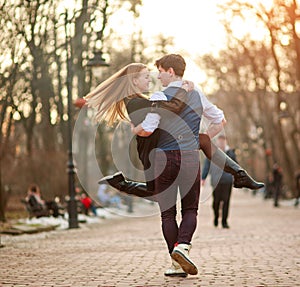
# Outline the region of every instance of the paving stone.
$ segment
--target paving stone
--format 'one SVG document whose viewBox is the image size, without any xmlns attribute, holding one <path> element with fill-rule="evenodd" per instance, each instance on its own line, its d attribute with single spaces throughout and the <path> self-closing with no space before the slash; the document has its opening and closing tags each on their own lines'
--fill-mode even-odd
<svg viewBox="0 0 300 287">
<path fill-rule="evenodd" d="M 275 209 L 271 201 L 264 201 L 261 196 L 253 197 L 251 193 L 233 189 L 229 221 L 230 229 L 214 228 L 212 220 L 211 200 L 208 200 L 200 204 L 197 229 L 194 235 L 191 257 L 198 266 L 199 274 L 185 278 L 168 278 L 162 274 L 170 265 L 171 261 L 162 235 L 159 214 L 144 217 L 140 216 L 133 218 L 121 216 L 105 220 L 98 224 L 84 225 L 77 229 L 67 230 L 58 230 L 37 234 L 13 236 L 9 235 L 1 235 L 1 242 L 4 246 L 0 251 L 0 286 L 59 287 L 159 287 L 170 286 L 203 287 L 210 286 L 265 287 L 299 287 L 300 255 L 299 251 L 300 233 L 300 208 L 284 205 Z"/>
</svg>

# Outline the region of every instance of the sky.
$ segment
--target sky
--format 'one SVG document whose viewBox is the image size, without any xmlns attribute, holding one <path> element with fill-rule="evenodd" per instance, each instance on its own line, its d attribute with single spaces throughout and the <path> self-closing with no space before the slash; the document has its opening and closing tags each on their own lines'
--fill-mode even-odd
<svg viewBox="0 0 300 287">
<path fill-rule="evenodd" d="M 223 26 L 220 21 L 221 15 L 220 8 L 217 7 L 218 4 L 224 4 L 225 0 L 211 0 L 207 1 L 199 0 L 143 0 L 143 5 L 141 8 L 141 15 L 139 20 L 139 24 L 145 35 L 154 36 L 160 33 L 166 36 L 170 36 L 174 37 L 174 48 L 178 50 L 184 50 L 192 56 L 201 55 L 209 53 L 213 54 L 217 52 L 225 46 L 226 36 Z M 242 37 L 248 32 L 250 33 L 252 38 L 256 40 L 262 40 L 266 35 L 266 31 L 248 11 L 242 11 L 246 17 L 247 21 L 242 20 L 237 18 L 231 23 L 235 36 Z M 239 0 L 256 6 L 260 3 L 268 9 L 272 6 L 274 0 Z"/>
<path fill-rule="evenodd" d="M 194 62 L 198 55 L 209 53 L 213 53 L 219 50 L 222 45 L 222 40 L 224 43 L 224 34 L 222 26 L 218 19 L 216 3 L 222 0 L 212 0 L 208 1 L 196 0 L 143 0 L 143 5 L 140 9 L 140 17 L 133 25 L 132 20 L 132 16 L 127 14 L 122 11 L 115 12 L 110 18 L 110 24 L 117 33 L 122 36 L 123 40 L 130 39 L 132 30 L 134 24 L 143 31 L 143 37 L 149 43 L 153 43 L 160 33 L 165 37 L 172 37 L 174 45 L 169 50 L 170 53 L 179 53 L 184 55 L 187 62 L 187 69 L 185 74 L 192 80 L 202 81 L 205 75 Z"/>
<path fill-rule="evenodd" d="M 217 3 L 223 0 L 211 0 L 207 1 L 199 0 L 143 0 L 143 4 L 140 8 L 140 17 L 134 22 L 131 14 L 127 11 L 122 10 L 116 11 L 109 17 L 109 23 L 106 32 L 109 33 L 111 27 L 123 39 L 124 43 L 130 40 L 132 32 L 135 28 L 143 30 L 143 39 L 145 39 L 150 47 L 156 40 L 158 35 L 161 34 L 165 37 L 172 37 L 174 45 L 169 50 L 170 53 L 179 53 L 184 55 L 187 62 L 187 69 L 185 74 L 192 80 L 202 81 L 205 77 L 204 73 L 193 61 L 200 55 L 208 53 L 215 53 L 224 46 L 225 35 L 217 13 Z M 60 8 L 63 12 L 67 7 L 70 8 L 70 4 L 68 0 L 62 0 Z M 96 26 L 102 24 L 100 19 Z"/>
<path fill-rule="evenodd" d="M 124 45 L 129 42 L 132 36 L 132 31 L 142 29 L 144 38 L 149 47 L 154 44 L 159 34 L 161 34 L 165 37 L 172 37 L 174 45 L 167 52 L 183 54 L 188 63 L 186 73 L 192 81 L 196 71 L 196 78 L 198 82 L 205 81 L 205 75 L 193 61 L 204 54 L 217 54 L 219 50 L 225 47 L 226 38 L 226 34 L 220 20 L 221 16 L 217 6 L 218 2 L 224 4 L 225 0 L 211 0 L 207 1 L 199 0 L 143 0 L 143 4 L 140 8 L 140 18 L 134 21 L 132 16 L 128 11 L 129 5 L 122 10 L 116 11 L 109 17 L 109 21 L 106 33 L 112 28 L 123 41 Z M 246 23 L 238 19 L 232 22 L 236 36 L 242 37 L 246 31 L 252 31 L 253 38 L 260 39 L 266 36 L 264 30 L 249 16 Z M 273 3 L 273 0 L 239 0 L 252 4 L 262 3 L 268 7 Z M 62 0 L 62 7 L 70 7 L 67 0 Z M 96 26 L 102 26 L 101 18 Z"/>
<path fill-rule="evenodd" d="M 179 53 L 184 55 L 187 62 L 187 69 L 185 74 L 188 75 L 191 80 L 200 82 L 205 80 L 205 75 L 193 61 L 203 54 L 217 54 L 218 51 L 225 47 L 226 37 L 223 26 L 220 21 L 220 16 L 217 4 L 226 2 L 223 0 L 211 0 L 207 1 L 199 0 L 143 0 L 143 5 L 140 9 L 140 17 L 135 23 L 143 32 L 143 38 L 147 40 L 151 43 L 160 33 L 165 37 L 172 37 L 174 45 L 169 51 L 171 53 Z M 236 19 L 232 23 L 236 36 L 241 37 L 248 31 L 252 32 L 254 39 L 261 40 L 265 35 L 265 30 L 258 26 L 254 19 L 248 17 L 246 22 Z M 120 11 L 114 13 L 110 21 L 116 30 L 123 38 L 130 37 L 133 26 L 132 17 L 123 13 L 125 12 Z M 269 7 L 274 0 L 241 0 L 255 5 L 259 2 Z M 193 77 L 196 71 L 196 78 Z"/>
<path fill-rule="evenodd" d="M 204 1 L 198 0 L 143 0 L 144 4 L 140 11 L 141 15 L 139 21 L 145 35 L 154 36 L 160 33 L 167 37 L 168 36 L 174 37 L 175 50 L 185 50 L 192 55 L 202 54 L 217 51 L 224 42 L 224 33 L 217 14 L 217 0 Z"/>
<path fill-rule="evenodd" d="M 143 38 L 150 39 L 154 38 L 161 34 L 165 37 L 173 37 L 174 45 L 174 51 L 184 51 L 194 57 L 208 53 L 215 53 L 225 46 L 226 37 L 223 26 L 220 22 L 220 12 L 217 6 L 219 4 L 224 4 L 225 0 L 211 0 L 207 1 L 199 0 L 143 0 L 143 4 L 140 8 L 140 17 L 134 23 L 132 16 L 128 11 L 130 6 L 127 2 L 127 11 L 122 10 L 116 11 L 109 17 L 108 27 L 105 32 L 109 33 L 109 27 L 116 31 L 119 35 L 125 39 L 130 37 L 135 25 L 143 31 Z M 257 30 L 257 23 L 251 21 L 251 17 L 249 17 L 246 24 L 238 20 L 233 21 L 233 25 L 237 35 L 242 34 L 249 30 L 256 31 L 252 34 L 259 38 L 263 36 Z M 267 7 L 271 6 L 274 0 L 238 0 L 256 5 L 260 2 Z M 62 0 L 60 9 L 70 8 L 69 0 Z M 97 25 L 102 26 L 102 20 L 100 19 Z"/>
</svg>

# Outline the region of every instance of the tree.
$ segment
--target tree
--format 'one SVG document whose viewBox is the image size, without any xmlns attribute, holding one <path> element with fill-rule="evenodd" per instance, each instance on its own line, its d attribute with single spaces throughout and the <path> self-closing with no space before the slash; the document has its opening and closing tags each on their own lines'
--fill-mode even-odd
<svg viewBox="0 0 300 287">
<path fill-rule="evenodd" d="M 43 187 L 43 194 L 47 196 L 65 195 L 67 180 L 60 175 L 65 173 L 67 141 L 66 124 L 68 120 L 67 113 L 67 88 L 68 72 L 71 79 L 72 93 L 75 98 L 84 96 L 98 82 L 85 66 L 95 50 L 101 49 L 114 59 L 111 69 L 105 73 L 104 77 L 118 69 L 133 58 L 138 59 L 144 56 L 141 48 L 133 56 L 131 45 L 126 52 L 117 50 L 118 45 L 116 31 L 108 30 L 109 18 L 117 9 L 122 8 L 131 13 L 133 18 L 139 15 L 138 10 L 143 1 L 137 0 L 124 1 L 94 0 L 69 1 L 67 9 L 61 9 L 62 0 L 33 0 L 29 1 L 13 0 L 8 0 L 0 3 L 0 22 L 2 26 L 0 49 L 0 84 L 0 123 L 1 127 L 0 168 L 0 220 L 4 220 L 4 198 L 3 186 L 7 184 L 12 185 L 14 194 L 23 194 L 29 182 L 36 181 Z M 99 144 L 104 153 L 109 148 L 110 130 L 105 130 L 103 126 Z M 135 31 L 136 35 L 131 44 L 135 46 L 143 43 L 141 32 Z M 70 47 L 71 63 L 71 70 L 67 68 L 66 45 Z M 109 158 L 103 158 L 102 164 L 108 169 L 112 163 Z M 118 61 L 120 57 L 113 57 L 114 53 L 122 55 L 123 60 Z M 4 160 L 8 168 L 2 169 Z M 71 106 L 74 116 L 76 111 Z M 129 56 L 125 56 L 127 51 Z"/>
<path fill-rule="evenodd" d="M 299 119 L 300 115 L 299 94 L 299 31 L 297 32 L 296 23 L 299 18 L 299 4 L 295 1 L 286 1 L 276 0 L 272 6 L 267 8 L 261 4 L 255 5 L 240 1 L 228 1 L 219 7 L 225 16 L 223 22 L 228 38 L 227 49 L 220 52 L 219 58 L 204 57 L 204 65 L 210 72 L 211 77 L 215 73 L 217 81 L 216 86 L 218 101 L 222 102 L 230 123 L 234 123 L 239 127 L 234 131 L 241 135 L 240 142 L 244 142 L 246 147 L 260 148 L 260 154 L 264 155 L 267 168 L 271 167 L 268 155 L 263 152 L 270 147 L 272 151 L 273 162 L 280 162 L 285 172 L 286 182 L 292 191 L 294 182 L 293 173 L 300 165 L 300 147 L 299 142 L 300 132 Z M 256 39 L 249 29 L 242 35 L 237 35 L 233 25 L 234 19 L 239 19 L 241 24 L 254 19 L 251 24 L 256 23 L 264 33 L 264 38 Z M 238 103 L 238 109 L 234 108 L 233 103 Z"/>
</svg>

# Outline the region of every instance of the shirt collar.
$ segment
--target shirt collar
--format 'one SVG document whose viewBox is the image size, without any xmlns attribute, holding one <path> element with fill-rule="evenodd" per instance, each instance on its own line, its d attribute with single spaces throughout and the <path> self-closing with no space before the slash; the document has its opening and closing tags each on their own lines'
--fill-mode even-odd
<svg viewBox="0 0 300 287">
<path fill-rule="evenodd" d="M 170 83 L 169 84 L 167 87 L 181 87 L 182 85 L 182 80 L 178 80 L 180 81 L 174 81 Z"/>
</svg>

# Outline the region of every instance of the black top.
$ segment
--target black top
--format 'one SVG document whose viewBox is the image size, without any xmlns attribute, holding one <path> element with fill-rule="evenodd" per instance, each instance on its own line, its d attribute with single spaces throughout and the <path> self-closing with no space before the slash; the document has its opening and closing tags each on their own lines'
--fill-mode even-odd
<svg viewBox="0 0 300 287">
<path fill-rule="evenodd" d="M 153 168 L 151 165 L 152 158 L 153 158 L 152 153 L 150 159 L 150 152 L 156 148 L 158 142 L 160 131 L 159 129 L 156 129 L 150 136 L 146 137 L 136 136 L 137 144 L 137 149 L 139 157 L 143 165 L 145 173 L 147 184 L 148 190 L 153 190 L 154 186 L 152 180 L 154 179 Z M 148 100 L 144 98 L 138 97 L 140 98 L 134 98 L 126 100 L 126 106 L 128 114 L 132 123 L 136 126 L 140 124 L 146 117 L 147 113 L 151 112 L 152 103 Z"/>
<path fill-rule="evenodd" d="M 133 98 L 126 98 L 125 101 L 127 112 L 132 123 L 136 126 L 140 124 L 145 118 L 148 113 L 153 112 L 159 113 L 159 108 L 167 109 L 177 114 L 181 112 L 185 106 L 185 104 L 187 93 L 184 89 L 179 88 L 175 96 L 169 101 L 162 101 L 154 102 L 140 96 Z M 137 149 L 139 157 L 142 163 L 144 168 L 147 185 L 148 190 L 154 190 L 154 173 L 153 166 L 151 166 L 151 162 L 153 162 L 154 153 L 150 152 L 157 147 L 158 142 L 160 134 L 160 130 L 158 127 L 150 136 L 146 137 L 136 136 L 137 144 Z"/>
</svg>

